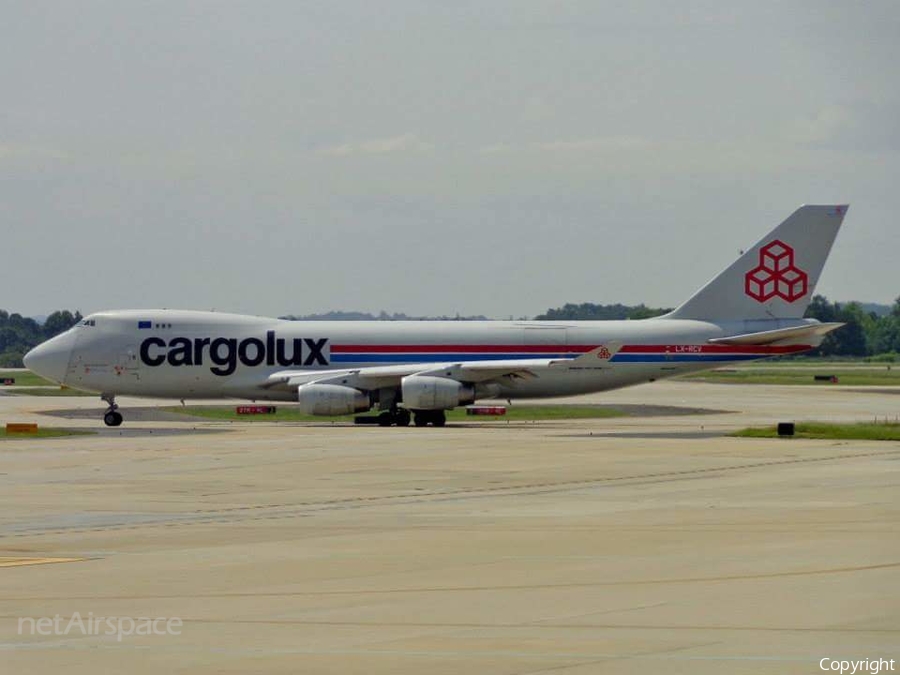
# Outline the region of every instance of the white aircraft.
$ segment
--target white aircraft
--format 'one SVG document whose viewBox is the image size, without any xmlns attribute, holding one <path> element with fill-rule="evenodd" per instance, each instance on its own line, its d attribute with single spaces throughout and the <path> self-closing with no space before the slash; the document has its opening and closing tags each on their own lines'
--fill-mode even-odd
<svg viewBox="0 0 900 675">
<path fill-rule="evenodd" d="M 211 312 L 171 310 L 129 310 L 96 312 L 68 331 L 34 348 L 24 358 L 27 368 L 71 388 L 98 393 L 108 405 L 103 422 L 112 427 L 123 423 L 114 397 L 124 395 L 188 399 L 228 397 L 255 400 L 294 400 L 304 412 L 316 415 L 352 414 L 377 408 L 379 425 L 445 425 L 445 411 L 486 397 L 511 399 L 575 395 L 608 390 L 735 362 L 806 351 L 820 344 L 825 334 L 841 325 L 802 318 L 847 209 L 847 205 L 804 205 L 674 311 L 653 319 L 620 321 L 350 322 L 299 322 Z"/>
</svg>

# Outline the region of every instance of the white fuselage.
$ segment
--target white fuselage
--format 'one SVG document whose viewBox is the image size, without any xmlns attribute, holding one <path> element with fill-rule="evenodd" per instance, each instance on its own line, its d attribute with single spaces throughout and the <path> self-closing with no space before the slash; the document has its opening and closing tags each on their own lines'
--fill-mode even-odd
<svg viewBox="0 0 900 675">
<path fill-rule="evenodd" d="M 314 415 L 345 415 L 379 408 L 378 425 L 445 425 L 447 410 L 485 398 L 502 397 L 510 399 L 566 396 L 608 390 L 725 364 L 805 351 L 821 343 L 824 336 L 841 325 L 802 318 L 848 207 L 833 205 L 803 205 L 687 300 L 664 317 L 637 321 L 507 322 L 430 321 L 414 322 L 297 322 L 231 314 L 174 310 L 126 310 L 95 313 L 72 329 L 32 349 L 24 358 L 25 365 L 39 374 L 78 389 L 97 392 L 109 405 L 103 421 L 111 427 L 123 423 L 114 397 L 121 395 L 190 399 L 227 397 L 297 401 L 299 411 Z"/>
<path fill-rule="evenodd" d="M 97 313 L 45 345 L 67 355 L 60 360 L 58 380 L 73 388 L 106 394 L 188 399 L 232 397 L 256 400 L 293 400 L 297 392 L 288 388 L 260 387 L 270 374 L 287 370 L 316 372 L 419 363 L 432 368 L 434 364 L 529 359 L 573 359 L 602 345 L 616 344 L 612 358 L 561 368 L 534 368 L 534 377 L 500 379 L 494 391 L 509 399 L 573 395 L 608 390 L 730 363 L 807 350 L 811 345 L 736 347 L 712 344 L 707 340 L 728 335 L 806 325 L 806 320 L 755 321 L 724 324 L 693 320 L 667 320 L 541 322 L 461 321 L 381 322 L 299 322 L 230 314 L 173 310 L 127 310 Z"/>
</svg>

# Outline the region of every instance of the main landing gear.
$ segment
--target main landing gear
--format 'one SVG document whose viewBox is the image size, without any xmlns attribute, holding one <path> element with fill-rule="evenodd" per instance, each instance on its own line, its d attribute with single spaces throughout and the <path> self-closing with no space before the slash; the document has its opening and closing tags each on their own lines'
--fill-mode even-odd
<svg viewBox="0 0 900 675">
<path fill-rule="evenodd" d="M 379 414 L 377 418 L 379 426 L 388 427 L 395 425 L 399 427 L 406 427 L 410 425 L 411 419 L 411 415 L 409 411 L 401 408 L 395 408 L 389 411 L 384 411 Z"/>
<path fill-rule="evenodd" d="M 423 427 L 430 424 L 436 427 L 443 427 L 446 423 L 446 415 L 444 410 L 423 410 L 411 411 L 401 408 L 395 408 L 390 410 L 386 410 L 379 413 L 376 419 L 379 426 L 388 427 L 395 425 L 399 427 L 408 427 L 412 422 L 417 427 Z"/>
<path fill-rule="evenodd" d="M 418 427 L 423 427 L 430 423 L 435 427 L 443 427 L 446 423 L 446 415 L 444 410 L 420 410 L 414 412 L 414 424 Z"/>
<path fill-rule="evenodd" d="M 104 412 L 103 420 L 106 425 L 112 427 L 117 427 L 121 425 L 123 421 L 123 417 L 121 413 L 118 412 L 118 406 L 115 402 L 115 396 L 111 394 L 101 394 L 101 399 L 109 404 L 108 409 Z"/>
</svg>

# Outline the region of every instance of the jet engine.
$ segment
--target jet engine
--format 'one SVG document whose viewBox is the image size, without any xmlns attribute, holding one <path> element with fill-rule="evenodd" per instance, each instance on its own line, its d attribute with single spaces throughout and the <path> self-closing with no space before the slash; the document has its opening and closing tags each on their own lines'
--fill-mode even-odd
<svg viewBox="0 0 900 675">
<path fill-rule="evenodd" d="M 405 408 L 413 410 L 444 410 L 471 403 L 475 400 L 475 392 L 474 387 L 448 378 L 420 375 L 413 375 L 402 378 L 401 383 L 402 400 Z"/>
<path fill-rule="evenodd" d="M 300 410 L 306 414 L 317 415 L 340 415 L 366 411 L 370 409 L 371 405 L 368 395 L 363 392 L 353 388 L 339 385 L 323 384 L 307 384 L 299 386 L 297 394 Z"/>
</svg>

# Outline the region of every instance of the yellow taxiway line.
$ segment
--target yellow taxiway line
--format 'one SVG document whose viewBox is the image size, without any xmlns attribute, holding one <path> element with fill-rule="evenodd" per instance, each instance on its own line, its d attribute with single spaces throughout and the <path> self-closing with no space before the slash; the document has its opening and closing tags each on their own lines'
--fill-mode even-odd
<svg viewBox="0 0 900 675">
<path fill-rule="evenodd" d="M 17 557 L 6 557 L 0 556 L 0 568 L 48 564 L 72 562 L 76 562 L 84 560 L 83 558 L 66 558 L 34 557 L 25 558 Z"/>
</svg>

